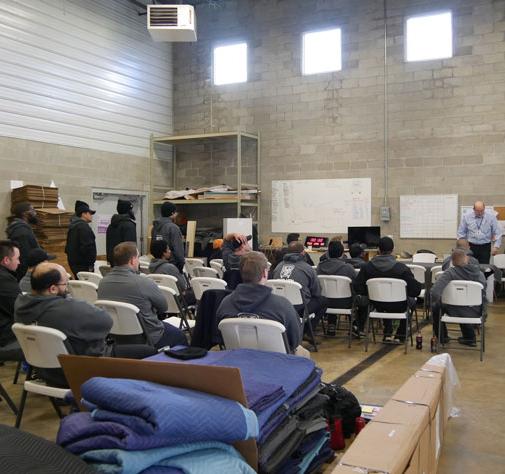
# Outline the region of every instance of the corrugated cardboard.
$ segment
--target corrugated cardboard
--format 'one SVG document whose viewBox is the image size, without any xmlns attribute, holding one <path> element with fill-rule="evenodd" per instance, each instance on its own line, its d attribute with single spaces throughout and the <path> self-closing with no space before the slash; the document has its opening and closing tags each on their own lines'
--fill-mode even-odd
<svg viewBox="0 0 505 474">
<path fill-rule="evenodd" d="M 362 430 L 353 443 L 351 448 L 345 453 L 340 462 L 342 465 L 362 468 L 369 470 L 366 472 L 380 472 L 390 474 L 403 474 L 417 445 L 416 428 L 409 425 L 402 424 L 375 422 L 371 422 Z"/>
<path fill-rule="evenodd" d="M 364 470 L 364 469 L 356 467 L 345 466 L 341 465 L 337 465 L 331 472 L 331 474 L 364 474 L 373 473 L 373 471 Z"/>
<path fill-rule="evenodd" d="M 81 401 L 81 385 L 87 380 L 93 377 L 125 378 L 148 381 L 156 383 L 195 390 L 235 400 L 247 408 L 247 403 L 240 374 L 240 370 L 236 368 L 198 365 L 192 365 L 117 358 L 76 356 L 72 355 L 59 355 L 59 359 L 67 380 L 76 400 Z M 255 440 L 239 441 L 234 445 L 252 467 L 257 471 L 257 448 Z"/>
</svg>

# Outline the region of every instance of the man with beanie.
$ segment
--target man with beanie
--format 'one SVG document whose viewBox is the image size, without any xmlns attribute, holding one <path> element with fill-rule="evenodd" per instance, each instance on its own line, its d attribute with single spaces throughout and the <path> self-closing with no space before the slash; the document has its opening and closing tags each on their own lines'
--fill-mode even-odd
<svg viewBox="0 0 505 474">
<path fill-rule="evenodd" d="M 95 235 L 89 224 L 92 222 L 93 216 L 97 211 L 91 210 L 86 202 L 77 200 L 75 204 L 75 214 L 71 219 L 67 235 L 67 241 L 65 251 L 67 255 L 69 265 L 75 278 L 77 278 L 77 273 L 81 271 L 94 271 L 94 264 L 96 260 L 97 252 L 96 248 Z"/>
<path fill-rule="evenodd" d="M 112 216 L 111 222 L 106 231 L 106 250 L 107 260 L 111 266 L 115 266 L 112 257 L 114 247 L 120 243 L 129 241 L 130 242 L 137 242 L 137 238 L 135 217 L 133 213 L 133 203 L 127 200 L 118 199 L 117 206 L 117 214 Z"/>
<path fill-rule="evenodd" d="M 8 239 L 17 243 L 20 254 L 20 264 L 15 272 L 19 281 L 25 274 L 28 268 L 27 260 L 28 254 L 32 249 L 40 247 L 35 236 L 31 225 L 36 224 L 38 221 L 36 212 L 32 205 L 28 202 L 22 202 L 14 205 L 12 209 L 12 215 L 9 219 L 9 223 L 6 232 Z"/>
<path fill-rule="evenodd" d="M 50 260 L 54 260 L 57 256 L 47 254 L 44 250 L 40 248 L 36 248 L 31 250 L 27 257 L 28 270 L 19 283 L 20 290 L 25 293 L 29 293 L 32 291 L 31 282 L 31 275 L 35 267 L 39 264 Z"/>
<path fill-rule="evenodd" d="M 153 221 L 152 235 L 151 233 L 152 240 L 165 240 L 167 243 L 172 253 L 172 262 L 182 273 L 185 261 L 184 254 L 185 254 L 182 234 L 179 227 L 174 222 L 177 215 L 177 210 L 175 205 L 170 202 L 164 202 L 161 207 L 161 219 Z"/>
<path fill-rule="evenodd" d="M 407 285 L 406 288 L 407 301 L 403 302 L 374 303 L 375 310 L 381 312 L 403 313 L 409 308 L 414 309 L 416 302 L 416 297 L 421 293 L 422 285 L 415 278 L 412 272 L 405 264 L 396 261 L 396 257 L 392 254 L 394 247 L 394 243 L 392 239 L 388 237 L 382 237 L 379 241 L 379 254 L 362 267 L 356 278 L 354 285 L 357 294 L 367 296 L 368 294 L 366 282 L 370 279 L 377 278 L 393 278 L 405 281 Z M 383 319 L 384 331 L 384 342 L 403 342 L 405 335 L 405 329 L 406 320 L 401 320 L 394 340 L 392 336 L 392 319 Z"/>
</svg>

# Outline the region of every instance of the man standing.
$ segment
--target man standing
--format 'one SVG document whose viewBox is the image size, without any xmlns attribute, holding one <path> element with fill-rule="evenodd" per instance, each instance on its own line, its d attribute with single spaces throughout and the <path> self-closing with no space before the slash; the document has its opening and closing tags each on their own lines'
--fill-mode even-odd
<svg viewBox="0 0 505 474">
<path fill-rule="evenodd" d="M 111 222 L 106 231 L 106 251 L 107 259 L 111 266 L 115 266 L 112 260 L 113 250 L 116 245 L 123 242 L 137 242 L 137 238 L 135 217 L 133 211 L 133 205 L 131 201 L 118 199 L 117 206 L 117 214 L 112 216 Z"/>
<path fill-rule="evenodd" d="M 447 285 L 453 280 L 460 280 L 473 281 L 481 283 L 483 287 L 482 292 L 482 300 L 484 304 L 486 300 L 486 280 L 478 264 L 473 264 L 469 263 L 469 258 L 464 249 L 455 249 L 452 253 L 451 257 L 453 266 L 444 271 L 434 284 L 431 290 L 432 303 L 433 325 L 434 333 L 438 337 L 439 322 L 441 307 L 441 300 L 442 294 Z M 455 315 L 463 317 L 477 318 L 481 316 L 482 311 L 482 307 L 451 307 L 449 304 L 446 309 L 448 315 Z M 476 342 L 475 333 L 471 324 L 461 324 L 460 326 L 463 337 L 457 338 L 460 344 L 476 347 Z M 444 323 L 442 331 L 441 339 L 443 343 L 448 342 L 447 330 Z"/>
<path fill-rule="evenodd" d="M 484 202 L 480 201 L 475 201 L 473 208 L 473 212 L 468 212 L 463 215 L 457 234 L 458 239 L 465 239 L 469 241 L 470 247 L 474 257 L 482 264 L 490 264 L 490 255 L 496 255 L 501 245 L 502 232 L 495 216 L 493 212 L 486 212 Z"/>
<path fill-rule="evenodd" d="M 177 215 L 177 210 L 175 205 L 170 202 L 164 202 L 161 207 L 161 219 L 153 221 L 152 235 L 151 233 L 152 240 L 165 240 L 167 243 L 172 253 L 172 262 L 182 273 L 185 261 L 185 254 L 182 234 L 179 227 L 174 222 Z"/>
<path fill-rule="evenodd" d="M 97 252 L 96 248 L 95 235 L 89 224 L 90 224 L 96 211 L 90 209 L 88 204 L 82 201 L 77 200 L 75 204 L 75 216 L 72 217 L 67 234 L 67 241 L 65 251 L 67 255 L 69 265 L 75 278 L 77 278 L 77 273 L 81 271 L 94 271 L 94 264 L 96 260 Z"/>
<path fill-rule="evenodd" d="M 416 298 L 420 293 L 422 289 L 422 285 L 415 278 L 412 272 L 405 264 L 396 261 L 396 257 L 392 254 L 394 247 L 394 243 L 392 239 L 388 237 L 382 237 L 379 241 L 379 254 L 362 267 L 354 283 L 356 292 L 360 295 L 368 296 L 368 292 L 366 283 L 369 279 L 376 278 L 393 278 L 402 280 L 406 282 L 407 301 L 403 302 L 392 302 L 374 303 L 375 310 L 381 312 L 404 313 L 408 307 L 414 308 L 416 303 Z M 392 319 L 383 319 L 384 331 L 384 342 L 395 342 L 392 336 Z M 402 319 L 397 330 L 395 339 L 403 342 L 405 335 L 405 329 L 406 320 Z"/>
<path fill-rule="evenodd" d="M 28 268 L 27 259 L 30 250 L 40 247 L 35 236 L 31 225 L 38 222 L 36 211 L 29 202 L 21 202 L 13 206 L 12 211 L 13 215 L 9 220 L 10 222 L 6 230 L 7 238 L 17 243 L 20 254 L 20 264 L 16 271 L 17 280 L 20 280 L 25 274 Z"/>
<path fill-rule="evenodd" d="M 9 240 L 2 240 L 0 243 L 0 347 L 4 347 L 16 341 L 16 339 L 11 329 L 14 318 L 14 304 L 19 294 L 21 293 L 15 272 L 19 265 L 19 259 L 20 253 L 19 249 L 15 243 Z"/>
</svg>

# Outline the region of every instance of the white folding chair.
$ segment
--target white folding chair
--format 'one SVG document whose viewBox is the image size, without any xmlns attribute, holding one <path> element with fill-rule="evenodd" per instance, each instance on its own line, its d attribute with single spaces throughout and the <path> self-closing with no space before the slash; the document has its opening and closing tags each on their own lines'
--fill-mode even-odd
<svg viewBox="0 0 505 474">
<path fill-rule="evenodd" d="M 453 280 L 447 285 L 442 294 L 441 301 L 443 305 L 447 305 L 463 307 L 476 306 L 482 306 L 482 295 L 483 285 L 478 282 L 462 280 Z M 450 316 L 444 313 L 439 321 L 439 337 L 442 333 L 442 324 L 459 324 L 479 325 L 480 331 L 480 345 L 480 361 L 482 362 L 485 349 L 485 316 L 481 310 L 479 317 L 474 317 Z M 440 342 L 437 343 L 437 353 L 439 350 Z M 445 348 L 445 343 L 441 346 Z"/>
<path fill-rule="evenodd" d="M 143 263 L 149 265 L 151 261 L 151 257 L 148 255 L 143 255 L 139 256 L 139 263 Z"/>
<path fill-rule="evenodd" d="M 330 275 L 317 275 L 321 286 L 321 296 L 328 298 L 352 298 L 352 281 L 349 277 Z M 351 348 L 352 332 L 352 326 L 353 306 L 350 308 L 326 308 L 326 315 L 336 315 L 339 322 L 340 316 L 345 316 L 348 320 L 348 347 Z"/>
<path fill-rule="evenodd" d="M 226 289 L 227 284 L 226 281 L 217 278 L 201 277 L 193 277 L 190 282 L 193 289 L 195 296 L 195 298 L 198 302 L 201 299 L 203 292 L 209 289 Z"/>
<path fill-rule="evenodd" d="M 97 291 L 98 285 L 89 281 L 73 280 L 68 280 L 68 287 L 71 295 L 76 299 L 80 299 L 85 301 L 93 305 L 97 299 Z"/>
<path fill-rule="evenodd" d="M 102 272 L 100 271 L 100 267 L 110 267 L 110 264 L 105 260 L 96 260 L 94 266 L 94 272 L 100 275 Z"/>
<path fill-rule="evenodd" d="M 149 272 L 149 263 L 143 262 L 139 262 L 139 271 L 144 274 L 148 274 Z"/>
<path fill-rule="evenodd" d="M 193 268 L 193 273 L 194 277 L 202 277 L 217 278 L 221 278 L 218 270 L 217 270 L 213 268 L 200 266 L 197 266 Z"/>
<path fill-rule="evenodd" d="M 172 288 L 164 286 L 159 286 L 159 288 L 163 294 L 167 302 L 168 307 L 166 313 L 168 314 L 177 315 L 179 316 L 172 316 L 165 319 L 163 321 L 172 325 L 180 329 L 187 329 L 190 334 L 192 329 L 195 325 L 195 321 L 191 319 L 191 320 L 188 319 L 186 313 L 177 298 L 177 294 Z"/>
<path fill-rule="evenodd" d="M 210 267 L 218 272 L 218 276 L 219 278 L 223 278 L 224 272 L 224 267 L 223 265 L 219 260 L 223 261 L 220 259 L 214 259 L 209 262 Z M 206 275 L 202 275 L 200 276 L 204 276 Z"/>
<path fill-rule="evenodd" d="M 104 310 L 111 316 L 113 323 L 110 334 L 119 338 L 125 338 L 135 336 L 143 336 L 149 345 L 153 345 L 144 328 L 139 316 L 139 309 L 137 306 L 127 303 L 108 300 L 97 300 L 94 305 Z"/>
<path fill-rule="evenodd" d="M 290 352 L 287 342 L 285 326 L 279 322 L 255 318 L 241 317 L 237 317 L 224 319 L 219 323 L 218 328 L 222 334 L 225 347 L 228 350 L 243 348 L 244 349 L 254 349 L 281 353 L 286 354 Z"/>
<path fill-rule="evenodd" d="M 213 259 L 209 262 L 212 263 L 212 262 L 219 263 L 222 267 L 224 264 L 224 263 L 223 259 L 217 258 Z"/>
<path fill-rule="evenodd" d="M 417 298 L 423 300 L 423 309 L 424 315 L 426 319 L 428 318 L 426 286 L 426 273 L 427 269 L 421 265 L 407 264 L 406 266 L 411 269 L 412 272 L 416 281 L 422 284 L 423 288 Z M 416 331 L 419 331 L 419 328 L 417 312 L 417 304 L 415 310 L 416 327 Z"/>
<path fill-rule="evenodd" d="M 303 305 L 304 311 L 302 322 L 302 328 L 307 324 L 311 341 L 316 353 L 318 350 L 312 326 L 310 323 L 310 318 L 315 316 L 308 314 L 306 306 L 301 293 L 302 286 L 298 283 L 292 280 L 280 279 L 272 279 L 265 282 L 266 286 L 271 287 L 273 293 L 284 297 L 290 301 L 293 306 L 298 306 Z"/>
<path fill-rule="evenodd" d="M 103 278 L 100 274 L 93 272 L 88 272 L 82 271 L 77 273 L 77 276 L 78 280 L 83 281 L 87 281 L 93 283 L 98 286 L 100 282 Z"/>
<path fill-rule="evenodd" d="M 505 254 L 498 254 L 493 257 L 492 258 L 492 264 L 502 271 L 502 277 L 500 282 L 500 286 L 501 286 L 503 290 L 503 287 L 505 283 Z"/>
<path fill-rule="evenodd" d="M 196 258 L 186 258 L 185 261 L 185 268 L 186 272 L 190 278 L 194 277 L 193 270 L 196 267 L 201 267 L 205 266 L 204 261 L 200 259 Z"/>
<path fill-rule="evenodd" d="M 145 276 L 154 281 L 157 285 L 170 288 L 178 295 L 180 294 L 179 289 L 177 283 L 177 278 L 171 275 L 164 274 L 160 274 L 153 273 Z"/>
<path fill-rule="evenodd" d="M 442 269 L 442 265 L 434 265 L 436 266 L 431 267 L 430 271 L 432 276 L 432 280 L 433 282 L 434 275 L 443 271 Z"/>
<path fill-rule="evenodd" d="M 395 313 L 390 313 L 374 311 L 369 311 L 367 322 L 365 351 L 368 350 L 370 326 L 372 326 L 373 339 L 375 344 L 375 332 L 372 320 L 377 319 L 406 320 L 405 328 L 405 353 L 407 353 L 407 347 L 408 333 L 410 328 L 410 335 L 411 347 L 413 343 L 411 322 L 411 318 L 409 318 L 409 310 L 407 302 L 406 283 L 404 280 L 389 278 L 375 278 L 367 280 L 368 295 L 371 307 L 373 308 L 374 303 L 384 303 L 405 302 L 407 309 L 405 312 Z"/>
<path fill-rule="evenodd" d="M 59 417 L 62 418 L 62 414 L 58 405 L 56 404 L 55 399 L 63 399 L 70 391 L 69 389 L 53 387 L 42 381 L 36 380 L 31 380 L 33 368 L 44 369 L 53 369 L 62 368 L 57 357 L 61 354 L 69 354 L 64 342 L 67 338 L 65 334 L 58 330 L 42 326 L 34 325 L 27 325 L 16 323 L 12 325 L 12 329 L 24 354 L 26 362 L 30 365 L 24 385 L 15 425 L 17 429 L 20 426 L 28 393 L 29 392 L 49 397 L 52 404 Z"/>
<path fill-rule="evenodd" d="M 417 253 L 413 255 L 412 259 L 413 263 L 435 263 L 436 259 L 436 255 L 431 253 Z"/>
</svg>

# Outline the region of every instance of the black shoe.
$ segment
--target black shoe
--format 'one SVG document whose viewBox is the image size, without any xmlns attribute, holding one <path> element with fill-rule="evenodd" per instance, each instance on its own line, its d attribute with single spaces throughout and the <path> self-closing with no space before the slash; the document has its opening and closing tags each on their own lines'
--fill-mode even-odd
<svg viewBox="0 0 505 474">
<path fill-rule="evenodd" d="M 329 336 L 336 336 L 336 325 L 334 324 L 328 324 L 326 334 Z"/>
<path fill-rule="evenodd" d="M 441 345 L 442 344 L 446 344 L 450 343 L 451 339 L 451 337 L 447 337 L 445 338 L 440 340 Z"/>
<path fill-rule="evenodd" d="M 458 343 L 464 345 L 471 347 L 476 347 L 476 340 L 472 339 L 466 339 L 462 337 L 458 337 Z"/>
<path fill-rule="evenodd" d="M 354 338 L 359 339 L 360 339 L 361 335 L 360 332 L 356 326 L 353 326 L 352 329 L 351 333 Z"/>
</svg>

